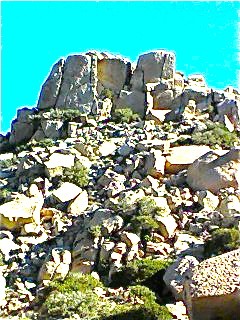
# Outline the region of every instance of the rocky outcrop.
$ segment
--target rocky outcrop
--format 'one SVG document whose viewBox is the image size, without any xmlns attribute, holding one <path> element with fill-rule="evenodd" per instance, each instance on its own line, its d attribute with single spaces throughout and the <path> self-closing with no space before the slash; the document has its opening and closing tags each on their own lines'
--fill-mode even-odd
<svg viewBox="0 0 240 320">
<path fill-rule="evenodd" d="M 239 128 L 239 95 L 237 91 L 231 90 L 219 91 L 208 88 L 202 75 L 194 74 L 185 79 L 183 74 L 175 70 L 176 59 L 174 53 L 163 50 L 157 50 L 140 55 L 136 66 L 127 59 L 104 52 L 93 51 L 69 56 L 65 59 L 60 59 L 53 67 L 42 87 L 37 104 L 37 109 L 33 111 L 25 108 L 18 112 L 17 118 L 13 123 L 9 141 L 11 145 L 27 142 L 32 139 L 39 141 L 45 138 L 58 139 L 65 135 L 64 120 L 51 118 L 51 110 L 77 110 L 81 115 L 93 117 L 98 121 L 103 121 L 110 118 L 115 109 L 128 107 L 139 114 L 143 119 L 153 120 L 158 124 L 168 121 L 179 120 L 183 115 L 185 109 L 190 105 L 194 105 L 194 110 L 206 111 L 212 108 L 211 115 L 213 119 L 226 125 L 229 131 L 233 131 Z M 2 141 L 2 148 L 6 148 L 6 141 Z M 77 120 L 82 124 L 83 119 Z M 78 128 L 71 128 L 74 132 Z"/>
<path fill-rule="evenodd" d="M 206 258 L 238 247 L 240 214 L 240 192 L 238 107 L 240 94 L 231 87 L 224 91 L 209 89 L 203 76 L 195 74 L 186 79 L 182 73 L 175 70 L 175 54 L 162 50 L 158 50 L 141 55 L 136 66 L 126 59 L 119 56 L 93 51 L 87 53 L 72 55 L 56 63 L 41 90 L 37 109 L 24 109 L 19 111 L 9 134 L 0 137 L 0 150 L 9 152 L 0 156 L 0 316 L 7 318 L 17 314 L 22 317 L 51 319 L 50 314 L 44 315 L 40 302 L 57 297 L 61 289 L 59 308 L 68 308 L 81 297 L 81 307 L 85 305 L 90 309 L 87 296 L 66 288 L 73 286 L 78 290 L 78 284 L 71 279 L 91 279 L 91 290 L 101 301 L 101 310 L 108 311 L 124 309 L 124 318 L 134 308 L 137 313 L 136 317 L 150 305 L 152 313 L 166 310 L 158 305 L 151 290 L 158 292 L 159 300 L 169 302 L 166 306 L 174 319 L 208 319 L 219 308 L 223 311 L 239 307 L 238 268 L 239 250 L 206 261 Z M 222 248 L 210 248 L 219 237 Z M 98 287 L 93 288 L 96 278 L 100 281 Z M 78 308 L 73 317 L 81 317 Z M 137 290 L 141 295 L 132 294 L 130 290 Z M 58 279 L 54 284 L 54 293 L 51 282 Z M 65 316 L 53 314 L 53 318 Z M 142 116 L 134 114 L 133 109 Z"/>
<path fill-rule="evenodd" d="M 29 108 L 24 108 L 17 111 L 17 119 L 12 122 L 11 131 L 11 133 L 9 139 L 9 143 L 13 145 L 14 145 L 29 141 L 30 139 L 33 135 L 36 129 L 36 126 L 33 121 L 32 121 L 30 116 L 34 114 L 34 110 L 28 109 Z"/>
<path fill-rule="evenodd" d="M 185 291 L 186 301 L 188 309 L 192 315 L 192 319 L 197 320 L 209 320 L 215 317 L 220 317 L 224 319 L 238 319 L 238 311 L 240 307 L 240 300 L 239 296 L 240 290 L 240 249 L 203 261 L 191 270 L 191 274 L 190 278 L 185 285 Z"/>
<path fill-rule="evenodd" d="M 187 182 L 192 189 L 196 190 L 208 190 L 216 194 L 220 189 L 232 187 L 238 190 L 240 183 L 240 148 L 235 148 L 221 156 L 217 152 L 211 151 L 205 154 L 195 161 L 188 169 L 187 178 Z"/>
</svg>

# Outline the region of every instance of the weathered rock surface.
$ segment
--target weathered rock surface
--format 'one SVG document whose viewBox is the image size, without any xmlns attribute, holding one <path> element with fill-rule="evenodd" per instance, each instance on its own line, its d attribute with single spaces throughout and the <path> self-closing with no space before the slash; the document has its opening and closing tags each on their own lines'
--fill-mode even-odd
<svg viewBox="0 0 240 320">
<path fill-rule="evenodd" d="M 129 277 L 136 277 L 133 284 L 147 285 L 157 291 L 161 301 L 169 302 L 169 289 L 172 293 L 171 302 L 167 307 L 174 319 L 207 319 L 215 316 L 207 305 L 223 311 L 224 320 L 229 320 L 225 312 L 239 306 L 239 250 L 206 261 L 206 242 L 214 240 L 215 234 L 235 236 L 232 243 L 225 245 L 225 236 L 221 239 L 225 248 L 237 248 L 240 219 L 240 188 L 239 147 L 233 147 L 238 145 L 239 131 L 239 92 L 231 87 L 223 91 L 208 88 L 204 76 L 194 74 L 185 79 L 184 74 L 175 70 L 175 54 L 160 50 L 141 55 L 136 66 L 123 57 L 95 51 L 70 56 L 57 62 L 42 87 L 37 109 L 30 110 L 25 108 L 19 111 L 11 133 L 0 137 L 0 150 L 9 152 L 0 156 L 0 317 L 9 318 L 18 313 L 19 317 L 48 318 L 38 302 L 47 300 L 46 292 L 51 289 L 51 281 L 78 273 L 88 274 L 104 283 L 104 287 L 97 287 L 92 290 L 103 304 L 110 303 L 113 309 L 127 305 L 146 307 L 145 297 L 134 297 L 124 281 L 131 281 Z M 119 278 L 119 288 L 111 288 L 120 274 L 126 269 L 126 277 Z M 165 265 L 172 261 L 163 278 L 164 270 L 154 269 L 159 265 Z M 212 126 L 214 132 L 207 142 L 207 134 Z M 152 274 L 143 282 L 139 279 L 146 274 Z M 206 145 L 195 145 L 201 142 L 201 134 Z M 128 267 L 133 268 L 133 274 L 129 275 Z M 141 119 L 131 111 L 141 114 Z M 64 292 L 61 303 L 66 301 Z"/>
<path fill-rule="evenodd" d="M 62 82 L 64 63 L 64 59 L 60 59 L 53 67 L 49 76 L 45 82 L 42 88 L 39 99 L 38 103 L 38 107 L 41 111 L 41 109 L 45 109 L 53 107 L 55 107 L 61 86 Z"/>
<path fill-rule="evenodd" d="M 9 143 L 14 145 L 17 144 L 29 141 L 29 140 L 32 136 L 35 130 L 35 126 L 33 122 L 30 117 L 30 116 L 34 114 L 33 110 L 26 108 L 24 108 L 17 111 L 17 119 L 12 122 L 11 130 L 11 134 L 9 139 Z"/>
<path fill-rule="evenodd" d="M 240 152 L 239 148 L 235 148 L 226 153 L 225 155 L 219 156 L 217 152 L 211 151 L 202 156 L 193 163 L 188 169 L 187 178 L 187 182 L 192 189 L 196 190 L 209 190 L 215 194 L 221 189 L 231 187 L 238 189 L 240 182 L 240 166 L 239 162 L 240 156 Z"/>
<path fill-rule="evenodd" d="M 167 172 L 174 173 L 176 173 L 180 171 L 188 168 L 190 164 L 191 164 L 197 159 L 211 150 L 208 146 L 197 146 L 191 145 L 193 146 L 183 146 L 175 147 L 170 150 L 170 154 L 166 158 L 166 168 Z"/>
<path fill-rule="evenodd" d="M 39 225 L 40 221 L 40 210 L 42 207 L 44 202 L 43 197 L 41 193 L 39 193 L 38 197 L 33 197 L 29 198 L 22 194 L 18 194 L 14 200 L 5 203 L 0 206 L 0 214 L 1 228 L 10 230 L 19 229 L 22 225 L 33 222 Z"/>
<path fill-rule="evenodd" d="M 183 300 L 183 296 L 184 284 L 185 280 L 188 275 L 189 271 L 194 267 L 199 264 L 198 260 L 195 258 L 191 256 L 185 256 L 184 258 L 180 258 L 171 265 L 169 267 L 166 271 L 164 275 L 163 279 L 167 286 L 172 292 L 172 293 L 177 300 Z"/>
<path fill-rule="evenodd" d="M 190 280 L 185 285 L 185 290 L 186 302 L 188 309 L 192 311 L 192 317 L 197 320 L 206 319 L 212 319 L 212 317 L 220 316 L 226 319 L 237 319 L 238 317 L 237 313 L 240 307 L 239 290 L 240 292 L 240 266 L 239 262 L 240 254 L 240 249 L 238 249 L 210 259 L 203 261 L 192 270 Z"/>
</svg>

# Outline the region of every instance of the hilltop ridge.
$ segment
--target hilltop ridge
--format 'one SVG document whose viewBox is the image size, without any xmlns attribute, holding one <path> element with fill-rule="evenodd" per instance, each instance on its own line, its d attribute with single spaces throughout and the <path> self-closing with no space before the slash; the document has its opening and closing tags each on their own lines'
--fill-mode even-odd
<svg viewBox="0 0 240 320">
<path fill-rule="evenodd" d="M 8 134 L 0 138 L 0 316 L 6 319 L 153 320 L 211 320 L 219 318 L 223 320 L 237 320 L 239 307 L 240 273 L 239 263 L 240 245 L 240 134 L 239 91 L 229 87 L 222 91 L 208 88 L 203 75 L 192 75 L 185 79 L 183 74 L 175 70 L 175 54 L 164 50 L 158 50 L 140 55 L 136 66 L 122 57 L 95 51 L 70 56 L 55 63 L 42 87 L 36 108 L 23 108 L 19 110 Z"/>
</svg>

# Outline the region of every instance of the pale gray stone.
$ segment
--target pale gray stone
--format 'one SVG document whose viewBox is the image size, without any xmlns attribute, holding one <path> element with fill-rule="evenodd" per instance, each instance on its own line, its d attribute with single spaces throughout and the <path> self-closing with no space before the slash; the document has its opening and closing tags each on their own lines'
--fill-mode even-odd
<svg viewBox="0 0 240 320">
<path fill-rule="evenodd" d="M 198 260 L 195 257 L 191 256 L 186 256 L 183 258 L 178 258 L 173 264 L 168 267 L 164 275 L 163 279 L 168 288 L 170 289 L 176 300 L 183 300 L 183 294 L 185 278 L 186 273 L 192 268 L 199 264 Z"/>
<path fill-rule="evenodd" d="M 11 134 L 9 139 L 9 143 L 12 144 L 19 144 L 23 142 L 27 142 L 31 138 L 34 133 L 35 129 L 35 125 L 34 124 L 32 119 L 31 121 L 31 117 L 34 113 L 34 110 L 28 109 L 29 108 L 24 108 L 17 111 L 17 118 L 12 122 L 11 129 Z"/>
<path fill-rule="evenodd" d="M 132 88 L 136 90 L 143 91 L 146 83 L 158 83 L 162 79 L 173 79 L 175 71 L 175 57 L 174 53 L 161 50 L 151 52 L 141 55 L 138 60 L 137 67 L 133 74 L 131 81 Z"/>
<path fill-rule="evenodd" d="M 59 93 L 62 82 L 62 79 L 64 67 L 64 63 L 65 63 L 64 59 L 60 59 L 52 68 L 51 72 L 49 76 L 43 85 L 41 91 L 38 102 L 38 109 L 44 109 L 51 108 L 55 107 L 56 103 Z"/>
<path fill-rule="evenodd" d="M 53 195 L 58 201 L 63 202 L 69 201 L 77 197 L 82 191 L 82 189 L 74 184 L 73 183 L 65 182 L 59 187 L 59 188 L 53 191 Z"/>
<path fill-rule="evenodd" d="M 193 162 L 193 164 L 189 166 L 187 174 L 187 182 L 189 186 L 195 190 L 208 190 L 215 194 L 221 189 L 230 187 L 239 188 L 240 182 L 240 167 L 239 163 L 240 153 L 240 148 L 233 148 L 228 152 L 221 156 L 215 151 L 211 151 L 205 154 Z"/>
<path fill-rule="evenodd" d="M 61 135 L 61 129 L 63 125 L 63 121 L 57 120 L 44 120 L 40 122 L 43 130 L 44 135 L 48 138 L 52 139 L 56 139 L 60 137 Z"/>
<path fill-rule="evenodd" d="M 82 109 L 82 113 L 90 113 L 85 111 L 90 111 L 93 100 L 93 94 L 91 86 L 91 57 L 86 55 L 73 55 L 68 57 L 65 63 L 64 68 L 63 78 L 60 89 L 58 97 L 56 104 L 56 108 L 65 109 Z"/>
</svg>

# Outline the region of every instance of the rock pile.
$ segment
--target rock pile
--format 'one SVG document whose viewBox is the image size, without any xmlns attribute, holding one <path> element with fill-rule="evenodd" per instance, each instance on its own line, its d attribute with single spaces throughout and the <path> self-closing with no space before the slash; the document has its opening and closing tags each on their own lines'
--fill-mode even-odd
<svg viewBox="0 0 240 320">
<path fill-rule="evenodd" d="M 59 60 L 54 66 L 42 88 L 36 110 L 25 108 L 18 111 L 17 119 L 13 121 L 11 132 L 0 139 L 0 285 L 0 300 L 1 316 L 9 319 L 19 313 L 33 319 L 51 318 L 56 319 L 63 317 L 63 310 L 53 311 L 45 301 L 58 280 L 63 285 L 60 289 L 61 299 L 65 301 L 77 301 L 82 293 L 78 290 L 74 293 L 78 298 L 70 300 L 63 281 L 73 274 L 91 275 L 101 281 L 105 287 L 96 286 L 94 290 L 105 309 L 110 308 L 110 315 L 93 319 L 119 319 L 130 312 L 144 312 L 142 319 L 161 319 L 163 310 L 167 319 L 207 319 L 208 309 L 212 294 L 201 290 L 202 283 L 195 281 L 202 267 L 217 271 L 219 266 L 226 266 L 226 270 L 215 284 L 217 294 L 229 271 L 234 283 L 234 290 L 224 290 L 224 306 L 239 306 L 239 266 L 237 259 L 240 236 L 239 228 L 240 220 L 239 103 L 240 95 L 236 90 L 229 88 L 224 91 L 209 89 L 201 75 L 193 75 L 185 79 L 183 74 L 175 70 L 175 57 L 173 53 L 160 50 L 141 55 L 135 67 L 131 62 L 118 56 L 93 51 Z M 76 306 L 72 309 L 63 309 L 68 317 L 86 319 Z M 141 307 L 151 295 L 151 315 Z M 193 302 L 200 296 L 192 292 L 192 285 L 206 303 Z M 214 304 L 216 310 L 223 301 L 215 297 Z M 205 284 L 211 286 L 213 278 L 204 277 Z M 233 258 L 230 272 L 226 265 Z M 132 289 L 132 284 L 142 288 Z M 126 271 L 126 279 L 120 275 Z M 166 304 L 166 310 L 158 304 Z M 222 246 L 215 245 L 217 240 Z M 132 270 L 129 277 L 127 270 Z M 211 316 L 216 316 L 212 310 Z"/>
</svg>

